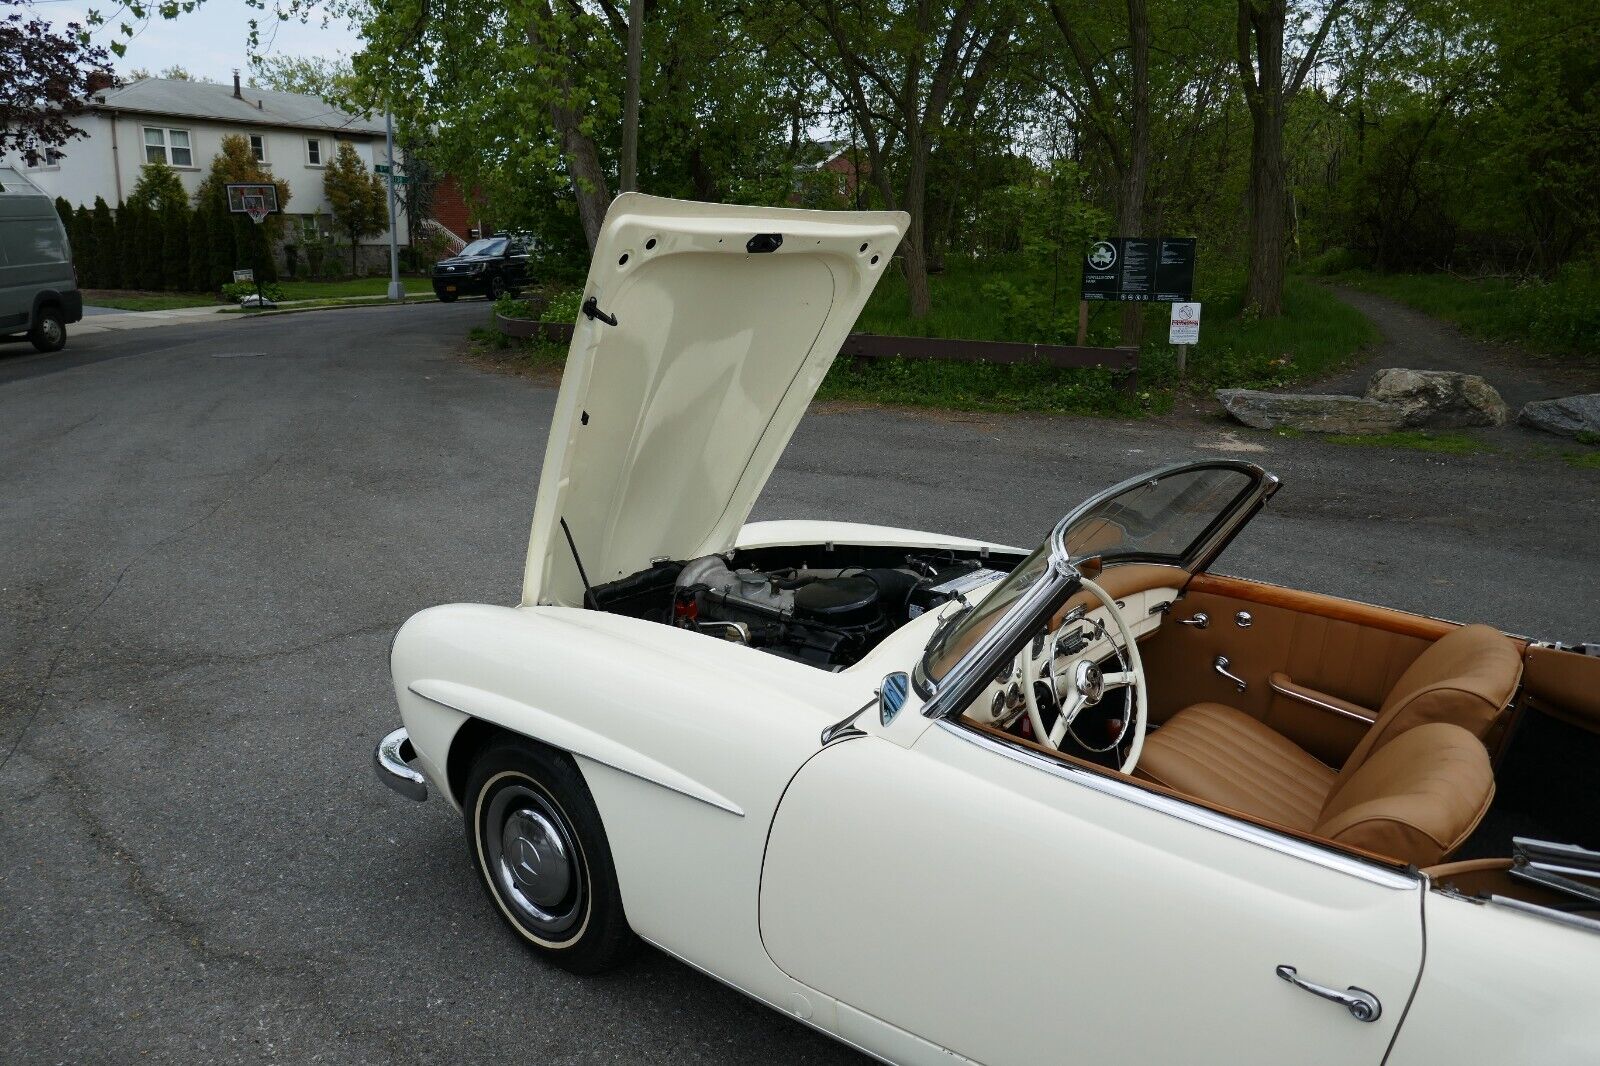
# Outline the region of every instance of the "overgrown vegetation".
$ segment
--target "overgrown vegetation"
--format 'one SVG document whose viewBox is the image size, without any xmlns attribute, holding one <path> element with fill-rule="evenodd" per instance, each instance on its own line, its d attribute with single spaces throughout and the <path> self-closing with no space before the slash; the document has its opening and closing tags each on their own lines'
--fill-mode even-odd
<svg viewBox="0 0 1600 1066">
<path fill-rule="evenodd" d="M 1333 434 L 1324 438 L 1332 443 L 1353 446 L 1391 448 L 1456 455 L 1472 455 L 1488 450 L 1487 446 L 1475 437 L 1459 432 L 1438 432 L 1422 430 L 1408 430 L 1379 434 L 1347 435 Z"/>
</svg>

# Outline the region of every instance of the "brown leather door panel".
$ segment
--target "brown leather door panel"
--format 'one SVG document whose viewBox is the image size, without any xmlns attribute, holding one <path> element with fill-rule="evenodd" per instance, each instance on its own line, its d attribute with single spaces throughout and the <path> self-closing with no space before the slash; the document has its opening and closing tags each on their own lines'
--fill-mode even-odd
<svg viewBox="0 0 1600 1066">
<path fill-rule="evenodd" d="M 1273 691 L 1269 678 L 1279 672 L 1296 685 L 1375 713 L 1402 673 L 1439 636 L 1453 628 L 1455 624 L 1331 597 L 1215 575 L 1197 575 L 1171 609 L 1160 631 L 1142 649 L 1148 675 L 1151 719 L 1160 723 L 1184 707 L 1200 702 L 1218 702 L 1251 714 L 1330 765 L 1340 766 L 1367 730 L 1367 723 Z M 1219 655 L 1229 659 L 1228 670 L 1247 682 L 1243 692 L 1215 671 L 1214 662 Z M 1179 624 L 1203 612 L 1209 617 L 1206 628 Z M 1238 625 L 1239 611 L 1250 614 L 1249 628 Z"/>
<path fill-rule="evenodd" d="M 1595 732 L 1600 732 L 1600 656 L 1585 655 L 1531 644 L 1525 649 L 1523 683 L 1526 690 L 1537 702 L 1540 707 L 1576 726 Z"/>
</svg>

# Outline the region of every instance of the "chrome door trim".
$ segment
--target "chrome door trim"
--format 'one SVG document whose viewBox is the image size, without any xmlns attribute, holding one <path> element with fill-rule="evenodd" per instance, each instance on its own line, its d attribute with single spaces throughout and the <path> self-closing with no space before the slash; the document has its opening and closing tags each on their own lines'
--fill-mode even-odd
<svg viewBox="0 0 1600 1066">
<path fill-rule="evenodd" d="M 1271 690 L 1277 694 L 1333 713 L 1350 719 L 1362 722 L 1369 726 L 1375 723 L 1377 717 L 1368 717 L 1318 699 L 1303 693 L 1287 689 L 1272 680 L 1269 675 L 1268 683 Z"/>
<path fill-rule="evenodd" d="M 1090 772 L 1021 747 L 1006 744 L 992 737 L 949 720 L 939 720 L 934 725 L 962 739 L 1011 760 L 1112 797 L 1118 798 L 1206 829 L 1390 889 L 1418 889 L 1425 883 L 1422 878 L 1332 849 L 1319 846 L 1195 805 L 1112 778 Z"/>
</svg>

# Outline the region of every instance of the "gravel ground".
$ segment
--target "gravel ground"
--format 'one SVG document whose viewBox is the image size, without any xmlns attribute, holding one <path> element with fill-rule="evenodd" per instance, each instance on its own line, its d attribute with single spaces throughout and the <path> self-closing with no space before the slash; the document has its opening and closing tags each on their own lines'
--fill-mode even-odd
<svg viewBox="0 0 1600 1066">
<path fill-rule="evenodd" d="M 454 354 L 482 305 L 353 310 L 88 336 L 54 358 L 0 344 L 0 544 L 0 812 L 0 1059 L 4 1062 L 464 1062 L 514 1058 L 543 1063 L 856 1062 L 848 1052 L 654 952 L 604 980 L 575 980 L 518 951 L 473 884 L 457 819 L 443 804 L 412 805 L 378 786 L 368 766 L 372 742 L 396 723 L 385 660 L 391 633 L 411 612 L 442 601 L 514 601 L 553 391 L 465 366 Z M 1593 550 L 1600 474 L 1519 455 L 1452 457 L 1332 446 L 1200 424 L 935 415 L 825 407 L 806 418 L 754 516 L 846 518 L 1033 543 L 1083 494 L 1167 460 L 1238 453 L 1280 473 L 1286 488 L 1218 564 L 1222 570 L 1552 637 L 1593 639 L 1600 561 Z"/>
</svg>

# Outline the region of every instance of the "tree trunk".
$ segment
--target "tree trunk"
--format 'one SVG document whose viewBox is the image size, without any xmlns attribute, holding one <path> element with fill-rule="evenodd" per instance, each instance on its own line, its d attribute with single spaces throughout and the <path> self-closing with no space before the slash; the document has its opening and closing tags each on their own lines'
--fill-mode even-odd
<svg viewBox="0 0 1600 1066">
<path fill-rule="evenodd" d="M 1119 230 L 1124 236 L 1141 237 L 1150 162 L 1149 52 L 1150 30 L 1145 0 L 1128 0 L 1131 77 L 1130 144 L 1120 189 Z M 1122 307 L 1121 340 L 1124 345 L 1137 346 L 1142 341 L 1144 325 L 1144 308 L 1141 303 L 1131 302 Z"/>
<path fill-rule="evenodd" d="M 910 314 L 913 319 L 925 318 L 931 310 L 926 243 L 925 211 L 927 164 L 930 146 L 919 131 L 906 139 L 908 151 L 905 197 L 902 206 L 911 218 L 901 246 L 903 273 L 906 279 Z"/>
<path fill-rule="evenodd" d="M 1286 99 L 1283 67 L 1286 0 L 1240 0 L 1237 31 L 1237 59 L 1252 119 L 1252 137 L 1249 194 L 1249 265 L 1244 302 L 1246 309 L 1266 318 L 1281 315 L 1285 267 L 1286 189 L 1283 138 Z"/>
<path fill-rule="evenodd" d="M 1249 271 L 1245 295 L 1245 307 L 1264 317 L 1274 317 L 1282 314 L 1282 296 L 1286 266 L 1286 183 L 1282 146 L 1283 130 L 1282 96 L 1254 117 L 1251 161 L 1249 247 Z"/>
<path fill-rule="evenodd" d="M 560 134 L 571 183 L 578 207 L 580 219 L 590 251 L 594 249 L 611 199 L 604 170 L 594 140 L 581 131 L 577 114 L 568 108 L 552 106 L 552 118 Z"/>
</svg>

